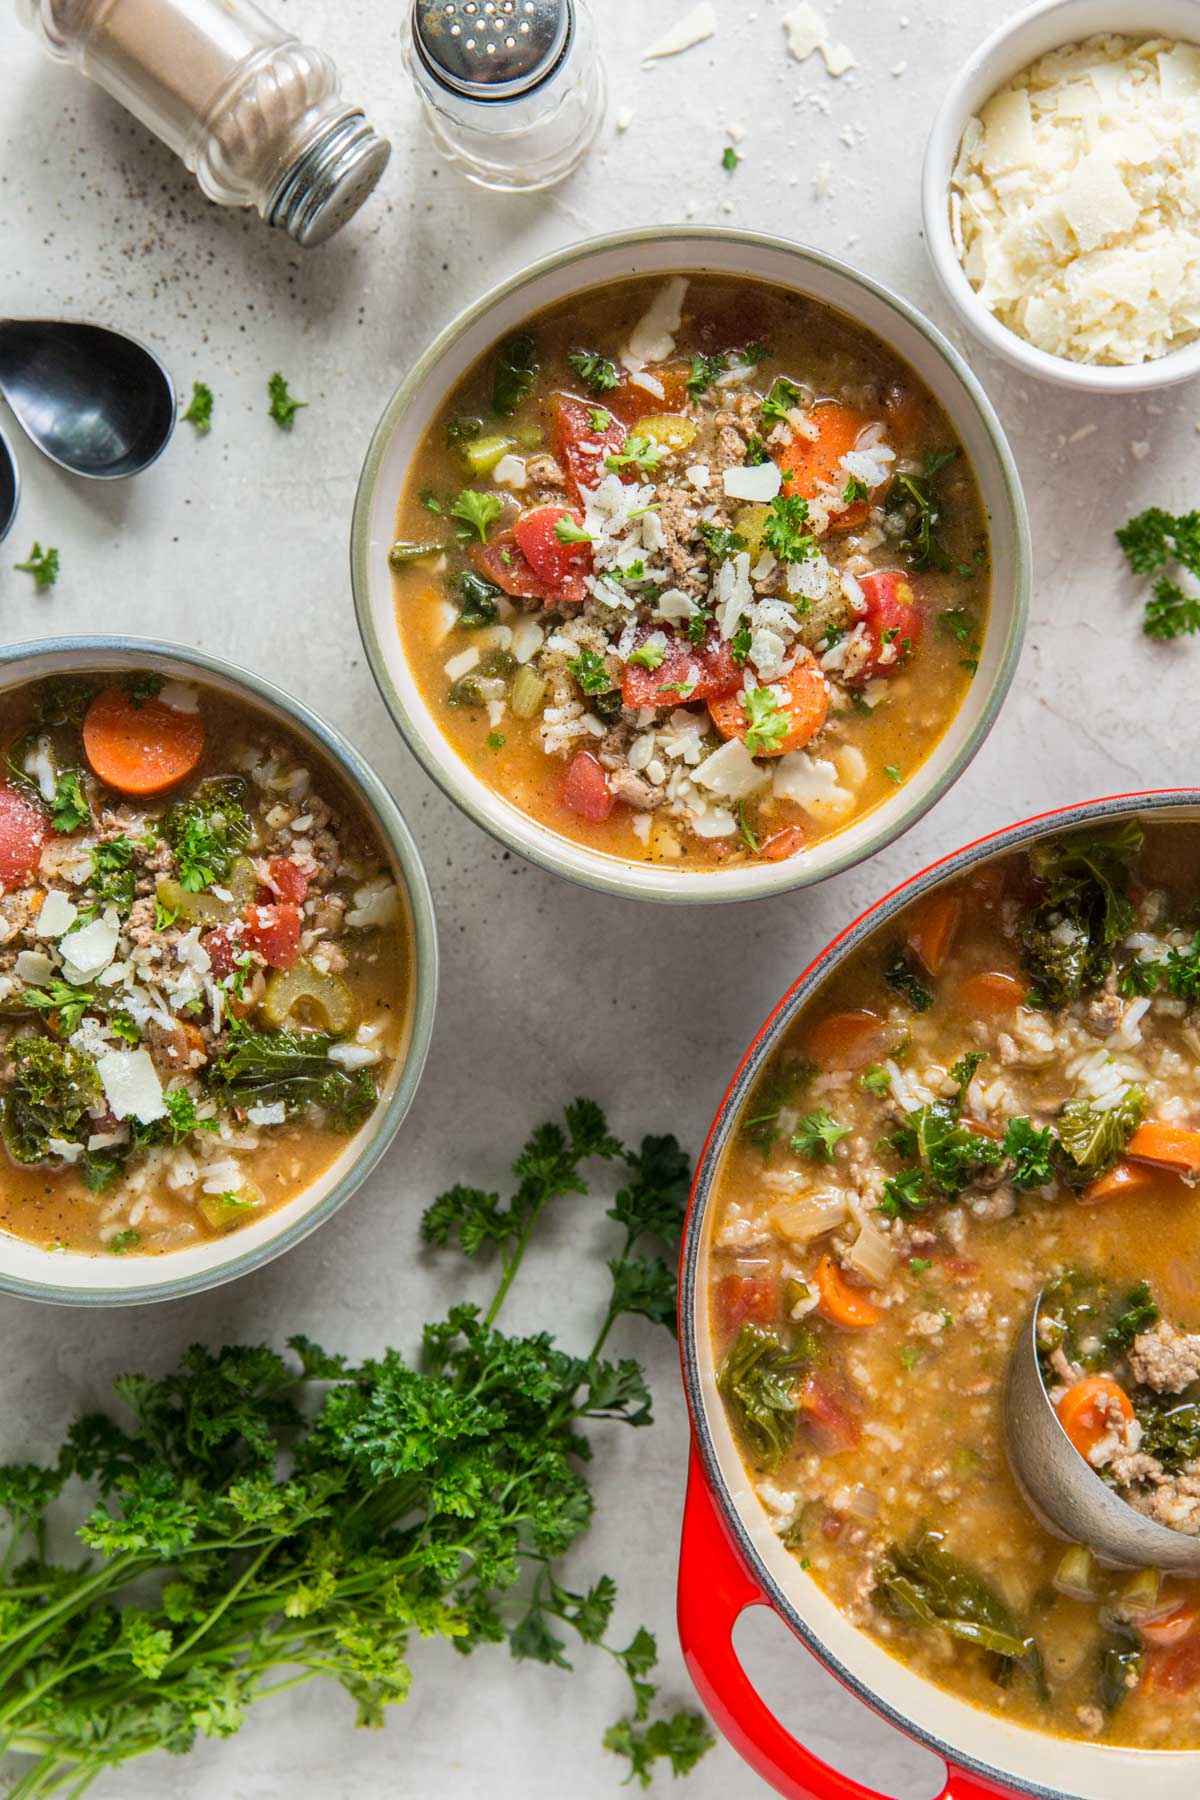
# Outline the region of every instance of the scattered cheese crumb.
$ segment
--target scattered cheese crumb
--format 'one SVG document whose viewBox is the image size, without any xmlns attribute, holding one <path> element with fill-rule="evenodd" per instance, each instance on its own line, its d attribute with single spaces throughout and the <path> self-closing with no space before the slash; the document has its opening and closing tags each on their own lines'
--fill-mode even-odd
<svg viewBox="0 0 1200 1800">
<path fill-rule="evenodd" d="M 1135 460 L 1142 461 L 1149 455 L 1151 446 L 1147 440 L 1137 440 L 1130 443 L 1130 450 Z"/>
<path fill-rule="evenodd" d="M 786 33 L 788 50 L 795 59 L 802 62 L 819 50 L 822 54 L 828 73 L 832 76 L 839 77 L 856 64 L 853 54 L 845 44 L 831 42 L 825 20 L 815 7 L 803 0 L 802 4 L 785 16 L 782 22 Z"/>
<path fill-rule="evenodd" d="M 632 123 L 635 115 L 632 109 L 628 107 L 623 107 L 617 112 L 615 120 L 615 127 L 618 134 L 622 134 L 628 130 Z"/>
<path fill-rule="evenodd" d="M 110 1050 L 96 1060 L 96 1069 L 112 1113 L 120 1120 L 132 1116 L 144 1125 L 164 1116 L 167 1110 L 163 1097 L 161 1085 L 148 1050 L 142 1047 L 134 1050 Z"/>
<path fill-rule="evenodd" d="M 78 917 L 78 909 L 63 891 L 51 888 L 46 895 L 33 927 L 36 936 L 43 938 L 57 938 L 69 930 Z"/>
<path fill-rule="evenodd" d="M 717 21 L 714 6 L 704 3 L 696 6 L 672 27 L 653 42 L 643 53 L 643 60 L 646 61 L 682 53 L 715 34 Z"/>
</svg>

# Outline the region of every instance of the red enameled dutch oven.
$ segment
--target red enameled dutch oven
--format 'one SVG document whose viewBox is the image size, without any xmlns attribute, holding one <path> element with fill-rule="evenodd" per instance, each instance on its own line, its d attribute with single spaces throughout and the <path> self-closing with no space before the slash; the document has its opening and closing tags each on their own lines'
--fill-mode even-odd
<svg viewBox="0 0 1200 1800">
<path fill-rule="evenodd" d="M 835 969 L 911 900 L 988 858 L 1069 829 L 1131 817 L 1200 821 L 1200 789 L 1113 797 L 1048 813 L 976 841 L 901 885 L 861 916 L 814 960 L 769 1016 L 732 1079 L 706 1142 L 693 1187 L 681 1257 L 679 1338 L 693 1436 L 679 1571 L 678 1620 L 682 1647 L 692 1678 L 714 1722 L 762 1779 L 788 1800 L 880 1800 L 880 1795 L 821 1761 L 782 1726 L 755 1691 L 732 1646 L 733 1627 L 745 1608 L 770 1606 L 826 1668 L 865 1704 L 946 1761 L 947 1779 L 939 1800 L 993 1800 L 1021 1795 L 1046 1800 L 1128 1800 L 1151 1783 L 1154 1800 L 1195 1800 L 1200 1790 L 1200 1755 L 1194 1752 L 1137 1750 L 1049 1736 L 978 1708 L 933 1685 L 848 1621 L 780 1542 L 746 1475 L 718 1396 L 707 1312 L 708 1212 L 722 1157 L 752 1086 L 800 1011 Z"/>
</svg>

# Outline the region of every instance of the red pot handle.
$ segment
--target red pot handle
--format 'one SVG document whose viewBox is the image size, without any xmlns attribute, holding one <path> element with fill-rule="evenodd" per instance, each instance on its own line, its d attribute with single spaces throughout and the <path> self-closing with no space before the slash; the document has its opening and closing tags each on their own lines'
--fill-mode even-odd
<svg viewBox="0 0 1200 1800">
<path fill-rule="evenodd" d="M 786 1800 L 884 1800 L 879 1794 L 820 1760 L 783 1727 L 754 1689 L 734 1650 L 731 1632 L 746 1607 L 771 1603 L 750 1574 L 719 1513 L 696 1451 L 692 1450 L 683 1524 L 677 1605 L 680 1640 L 689 1672 L 704 1704 L 717 1727 L 755 1771 Z M 940 1800 L 1011 1800 L 1011 1792 L 950 1765 Z"/>
</svg>

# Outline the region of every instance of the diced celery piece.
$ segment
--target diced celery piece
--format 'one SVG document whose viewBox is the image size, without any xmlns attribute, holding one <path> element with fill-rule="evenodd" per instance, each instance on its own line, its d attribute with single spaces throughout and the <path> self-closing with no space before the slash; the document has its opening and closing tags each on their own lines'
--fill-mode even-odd
<svg viewBox="0 0 1200 1800">
<path fill-rule="evenodd" d="M 512 435 L 498 433 L 481 437 L 460 446 L 461 454 L 468 469 L 473 476 L 481 476 L 489 473 L 506 453 L 515 448 L 516 440 Z"/>
<path fill-rule="evenodd" d="M 532 719 L 540 712 L 546 691 L 547 682 L 527 664 L 519 668 L 514 678 L 509 698 L 509 703 L 514 716 L 525 719 Z"/>
<path fill-rule="evenodd" d="M 260 1210 L 265 1203 L 261 1190 L 252 1182 L 246 1181 L 238 1189 L 215 1194 L 201 1194 L 197 1206 L 208 1226 L 214 1230 L 227 1230 L 239 1226 Z"/>
</svg>

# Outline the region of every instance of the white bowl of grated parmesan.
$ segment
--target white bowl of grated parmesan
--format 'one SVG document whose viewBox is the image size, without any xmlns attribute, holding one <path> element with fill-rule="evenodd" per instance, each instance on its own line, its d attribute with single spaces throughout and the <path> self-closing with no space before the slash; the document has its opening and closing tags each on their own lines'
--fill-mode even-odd
<svg viewBox="0 0 1200 1800">
<path fill-rule="evenodd" d="M 950 89 L 933 123 L 923 170 L 922 202 L 927 246 L 940 282 L 959 315 L 994 351 L 1030 374 L 1095 393 L 1144 391 L 1200 375 L 1200 0 L 1050 0 L 1019 14 L 980 46 Z"/>
</svg>

